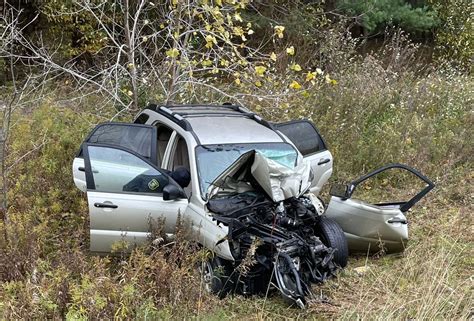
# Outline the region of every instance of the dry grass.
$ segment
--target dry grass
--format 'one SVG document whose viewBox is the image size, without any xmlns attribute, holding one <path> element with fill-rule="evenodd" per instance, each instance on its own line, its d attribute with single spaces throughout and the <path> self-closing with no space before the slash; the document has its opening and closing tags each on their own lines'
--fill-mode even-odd
<svg viewBox="0 0 474 321">
<path fill-rule="evenodd" d="M 341 305 L 337 315 L 343 319 L 357 318 L 368 319 L 374 318 L 381 319 L 420 319 L 467 318 L 472 311 L 472 282 L 471 277 L 468 273 L 470 264 L 465 259 L 472 256 L 472 243 L 468 243 L 463 235 L 455 237 L 445 233 L 440 227 L 438 235 L 427 237 L 414 236 L 417 240 L 415 244 L 410 245 L 400 257 L 385 257 L 377 259 L 361 259 L 352 261 L 348 269 L 338 281 L 328 286 L 332 301 L 337 302 Z M 356 266 L 368 266 L 367 271 L 361 275 L 352 268 Z"/>
<path fill-rule="evenodd" d="M 47 136 L 46 144 L 16 165 L 10 174 L 10 226 L 0 225 L 0 313 L 3 319 L 46 318 L 155 319 L 252 320 L 275 319 L 468 319 L 473 317 L 473 225 L 474 173 L 472 164 L 473 138 L 472 114 L 474 81 L 467 76 L 445 71 L 419 76 L 408 70 L 384 68 L 380 62 L 372 58 L 350 64 L 351 69 L 338 74 L 339 85 L 287 102 L 291 109 L 270 113 L 277 118 L 312 117 L 321 129 L 335 157 L 335 175 L 340 179 L 349 179 L 388 162 L 400 161 L 420 169 L 437 183 L 437 187 L 408 214 L 411 241 L 403 255 L 393 256 L 354 257 L 336 279 L 314 288 L 317 297 L 305 311 L 288 307 L 274 292 L 268 298 L 235 296 L 220 300 L 204 293 L 201 282 L 194 268 L 195 261 L 206 254 L 182 238 L 169 249 L 149 247 L 138 251 L 128 258 L 92 257 L 87 252 L 88 218 L 86 200 L 73 185 L 70 168 L 72 159 L 83 137 L 93 124 L 105 118 L 87 111 L 97 103 L 89 100 L 72 109 L 53 99 L 16 115 L 10 147 L 10 162 L 27 152 Z M 394 186 L 382 185 L 383 190 L 395 198 L 406 196 L 412 190 L 404 187 L 405 181 L 401 180 Z M 353 269 L 362 266 L 370 267 L 361 274 Z"/>
</svg>

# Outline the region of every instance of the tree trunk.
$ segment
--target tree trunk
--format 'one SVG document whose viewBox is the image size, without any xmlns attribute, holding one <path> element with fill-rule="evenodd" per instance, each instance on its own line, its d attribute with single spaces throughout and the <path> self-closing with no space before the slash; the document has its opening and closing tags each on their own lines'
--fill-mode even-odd
<svg viewBox="0 0 474 321">
<path fill-rule="evenodd" d="M 130 80 L 132 96 L 133 101 L 132 106 L 130 109 L 132 111 L 138 111 L 139 108 L 138 103 L 138 99 L 137 76 L 137 72 L 134 59 L 135 54 L 134 53 L 135 48 L 130 36 L 129 13 L 129 0 L 124 0 L 124 16 L 125 36 L 126 44 L 127 48 L 128 68 L 130 76 Z"/>
</svg>

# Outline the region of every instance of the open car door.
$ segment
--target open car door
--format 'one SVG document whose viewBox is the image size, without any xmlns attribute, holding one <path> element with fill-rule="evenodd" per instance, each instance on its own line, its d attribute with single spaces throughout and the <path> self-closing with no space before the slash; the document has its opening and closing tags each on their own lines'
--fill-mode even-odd
<svg viewBox="0 0 474 321">
<path fill-rule="evenodd" d="M 98 124 L 90 133 L 84 141 L 84 143 L 89 143 L 106 144 L 114 146 L 123 147 L 135 152 L 152 163 L 156 165 L 157 157 L 157 153 L 156 149 L 157 143 L 157 128 L 153 126 L 138 124 L 111 122 Z M 83 154 L 83 147 L 82 145 L 73 162 L 73 175 L 75 184 L 81 191 L 86 192 L 86 182 L 84 161 Z"/>
<path fill-rule="evenodd" d="M 294 120 L 287 122 L 274 124 L 274 127 L 288 138 L 295 146 L 303 156 L 303 158 L 310 162 L 313 175 L 310 191 L 316 195 L 318 195 L 324 185 L 328 180 L 332 173 L 333 158 L 324 141 L 313 123 L 307 120 Z"/>
<path fill-rule="evenodd" d="M 368 251 L 375 252 L 380 250 L 381 244 L 386 252 L 399 252 L 403 251 L 408 240 L 408 229 L 407 220 L 405 213 L 412 207 L 435 186 L 429 179 L 414 169 L 408 166 L 400 164 L 391 164 L 382 167 L 353 181 L 347 185 L 337 185 L 332 187 L 330 193 L 332 196 L 325 213 L 326 216 L 336 221 L 341 227 L 345 233 L 350 252 L 360 252 L 367 253 Z M 394 168 L 398 168 L 408 171 L 416 176 L 423 181 L 426 185 L 421 191 L 408 201 L 377 204 L 371 204 L 355 199 L 351 198 L 354 191 L 359 184 L 380 173 Z"/>
<path fill-rule="evenodd" d="M 83 152 L 90 219 L 90 250 L 94 252 L 111 252 L 114 248 L 114 244 L 121 244 L 120 250 L 131 250 L 133 246 L 145 242 L 149 236 L 151 224 L 161 224 L 165 233 L 174 233 L 176 223 L 179 213 L 184 213 L 188 203 L 184 190 L 169 176 L 144 157 L 129 149 L 111 145 L 85 143 L 83 147 Z"/>
</svg>

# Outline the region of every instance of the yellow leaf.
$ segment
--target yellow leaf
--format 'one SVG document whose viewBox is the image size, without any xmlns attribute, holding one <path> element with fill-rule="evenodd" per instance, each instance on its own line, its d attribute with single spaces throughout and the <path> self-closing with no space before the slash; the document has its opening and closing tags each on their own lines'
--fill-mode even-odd
<svg viewBox="0 0 474 321">
<path fill-rule="evenodd" d="M 255 84 L 257 87 L 261 87 L 262 85 L 261 81 L 259 80 L 258 79 L 255 83 Z"/>
<path fill-rule="evenodd" d="M 241 84 L 241 80 L 238 78 L 237 78 L 234 80 L 237 85 L 240 85 Z"/>
<path fill-rule="evenodd" d="M 180 53 L 178 49 L 174 48 L 170 49 L 166 51 L 166 55 L 169 57 L 174 58 L 178 57 Z"/>
<path fill-rule="evenodd" d="M 208 35 L 205 37 L 206 43 L 206 45 L 204 45 L 208 48 L 212 48 L 214 44 L 218 43 L 217 42 L 214 36 L 210 35 Z"/>
<path fill-rule="evenodd" d="M 212 61 L 208 59 L 204 60 L 201 62 L 202 66 L 207 67 L 212 65 Z"/>
<path fill-rule="evenodd" d="M 234 15 L 234 19 L 237 21 L 242 22 L 243 21 L 239 13 L 235 13 Z"/>
<path fill-rule="evenodd" d="M 322 75 L 323 73 L 323 72 L 320 68 L 316 68 L 316 72 L 318 75 Z"/>
<path fill-rule="evenodd" d="M 243 31 L 242 27 L 238 26 L 239 27 L 234 27 L 233 30 L 234 34 L 238 36 L 242 36 L 244 35 L 244 31 Z"/>
<path fill-rule="evenodd" d="M 308 72 L 306 75 L 306 81 L 310 81 L 314 79 L 316 76 L 316 72 Z"/>
<path fill-rule="evenodd" d="M 295 54 L 295 50 L 294 46 L 291 46 L 287 48 L 286 49 L 287 54 L 293 56 Z"/>
<path fill-rule="evenodd" d="M 256 74 L 259 76 L 263 76 L 267 68 L 263 66 L 256 66 L 255 69 Z"/>
<path fill-rule="evenodd" d="M 301 89 L 301 86 L 298 82 L 294 80 L 289 86 L 291 88 L 296 90 Z"/>
<path fill-rule="evenodd" d="M 277 59 L 277 57 L 275 53 L 273 51 L 270 55 L 270 59 L 274 61 L 278 60 Z"/>
<path fill-rule="evenodd" d="M 297 71 L 297 72 L 302 70 L 301 66 L 298 64 L 294 64 L 290 66 L 290 70 L 291 69 L 295 71 Z"/>
<path fill-rule="evenodd" d="M 285 27 L 284 26 L 280 26 L 278 25 L 274 27 L 275 32 L 275 36 L 276 34 L 279 39 L 283 38 L 284 34 L 283 33 L 285 29 Z"/>
</svg>

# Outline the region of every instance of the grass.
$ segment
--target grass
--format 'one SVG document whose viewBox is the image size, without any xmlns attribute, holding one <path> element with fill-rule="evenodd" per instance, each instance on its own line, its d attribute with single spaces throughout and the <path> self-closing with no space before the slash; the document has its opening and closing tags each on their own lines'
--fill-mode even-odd
<svg viewBox="0 0 474 321">
<path fill-rule="evenodd" d="M 218 319 L 222 317 L 241 319 L 327 319 L 418 319 L 468 319 L 472 313 L 472 256 L 473 240 L 470 234 L 469 215 L 473 209 L 453 206 L 443 207 L 426 202 L 409 216 L 411 239 L 405 253 L 382 256 L 357 256 L 351 258 L 346 269 L 339 274 L 337 278 L 319 286 L 313 288 L 317 297 L 305 311 L 288 308 L 278 297 L 252 299 L 237 297 L 224 300 L 224 305 L 208 317 Z M 368 267 L 360 273 L 359 267 Z"/>
<path fill-rule="evenodd" d="M 472 293 L 473 241 L 472 225 L 474 172 L 472 166 L 473 144 L 473 81 L 468 76 L 440 69 L 424 73 L 414 73 L 401 62 L 388 67 L 373 57 L 351 63 L 345 70 L 334 71 L 339 83 L 282 103 L 278 110 L 261 110 L 266 117 L 277 119 L 308 117 L 315 121 L 326 139 L 335 158 L 335 178 L 346 181 L 388 162 L 399 161 L 414 166 L 436 182 L 437 187 L 408 213 L 410 241 L 404 254 L 352 257 L 346 269 L 336 278 L 314 288 L 316 297 L 306 310 L 291 309 L 275 293 L 266 298 L 234 296 L 220 300 L 205 293 L 194 266 L 202 253 L 182 237 L 169 249 L 152 247 L 135 251 L 130 257 L 99 257 L 88 255 L 88 215 L 85 197 L 73 186 L 70 166 L 76 150 L 92 125 L 107 118 L 107 112 L 97 115 L 91 107 L 99 104 L 94 96 L 71 106 L 64 104 L 60 93 L 51 94 L 37 106 L 15 113 L 9 152 L 9 164 L 45 141 L 44 145 L 13 166 L 10 175 L 8 226 L 0 222 L 0 313 L 4 319 L 36 318 L 101 319 L 119 318 L 162 319 L 244 320 L 285 319 L 472 319 L 473 297 Z M 386 182 L 382 179 L 362 190 L 362 196 L 378 197 L 377 184 L 392 198 L 405 198 L 411 191 L 405 179 Z"/>
</svg>

